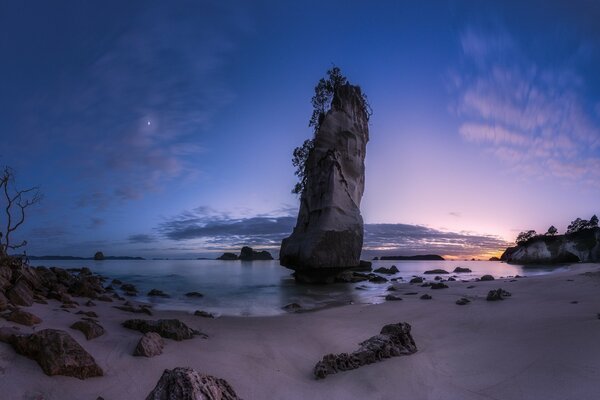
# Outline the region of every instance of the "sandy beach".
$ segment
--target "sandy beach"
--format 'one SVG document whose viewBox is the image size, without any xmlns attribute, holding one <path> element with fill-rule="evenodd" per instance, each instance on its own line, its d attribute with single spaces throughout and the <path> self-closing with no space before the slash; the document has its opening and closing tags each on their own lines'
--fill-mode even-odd
<svg viewBox="0 0 600 400">
<path fill-rule="evenodd" d="M 23 333 L 48 328 L 64 329 L 91 354 L 104 371 L 104 377 L 81 380 L 69 377 L 45 375 L 36 362 L 19 355 L 7 344 L 0 342 L 0 397 L 4 399 L 111 399 L 144 399 L 153 388 L 165 369 L 188 366 L 200 372 L 226 379 L 242 399 L 386 399 L 399 398 L 422 399 L 596 399 L 600 386 L 600 347 L 597 342 L 600 332 L 600 266 L 596 264 L 577 264 L 566 271 L 549 275 L 482 282 L 448 282 L 449 288 L 438 290 L 402 283 L 395 284 L 403 300 L 374 305 L 350 305 L 317 311 L 272 317 L 223 317 L 211 319 L 180 312 L 156 311 L 152 317 L 118 310 L 112 307 L 124 302 L 107 303 L 97 302 L 95 307 L 85 307 L 83 299 L 77 299 L 82 306 L 65 311 L 56 300 L 23 308 L 44 320 L 33 329 L 0 319 L 0 327 L 17 326 Z M 326 353 L 353 352 L 358 343 L 378 333 L 383 324 L 409 322 L 419 351 L 413 355 L 393 358 L 318 380 L 313 377 L 313 367 Z M 120 325 L 129 318 L 177 318 L 209 336 L 178 342 L 167 339 L 163 354 L 152 358 L 131 356 L 141 334 Z M 80 310 L 97 312 L 99 323 L 107 330 L 104 335 L 88 341 L 81 332 L 68 328 L 81 317 L 74 312 Z M 513 294 L 504 301 L 486 302 L 487 292 L 500 286 Z M 461 297 L 471 299 L 469 304 L 461 307 L 454 302 Z M 423 293 L 432 294 L 433 300 L 420 300 Z"/>
</svg>

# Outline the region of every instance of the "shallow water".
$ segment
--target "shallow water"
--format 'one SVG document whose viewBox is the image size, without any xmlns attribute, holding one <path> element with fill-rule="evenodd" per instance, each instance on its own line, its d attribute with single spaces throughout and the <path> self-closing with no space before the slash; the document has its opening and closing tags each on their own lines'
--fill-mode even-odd
<svg viewBox="0 0 600 400">
<path fill-rule="evenodd" d="M 57 266 L 68 268 L 88 267 L 93 271 L 109 278 L 116 278 L 136 286 L 140 294 L 135 300 L 150 302 L 158 309 L 193 311 L 199 309 L 222 315 L 262 316 L 281 314 L 283 305 L 295 302 L 306 308 L 316 308 L 349 303 L 383 303 L 388 284 L 378 284 L 367 282 L 352 284 L 310 285 L 296 284 L 289 270 L 280 266 L 278 261 L 255 261 L 251 262 L 207 260 L 123 260 L 83 261 L 37 260 L 31 261 L 31 265 Z M 472 273 L 456 274 L 459 279 L 473 279 L 489 273 L 495 277 L 521 275 L 538 275 L 566 269 L 568 266 L 528 268 L 496 262 L 480 261 L 461 262 L 451 261 L 373 261 L 373 268 L 396 265 L 400 272 L 387 278 L 402 278 L 407 282 L 413 275 L 422 275 L 424 271 L 431 269 L 444 269 L 451 272 L 458 266 L 470 268 Z M 170 298 L 146 297 L 146 293 L 155 287 L 169 294 Z M 184 293 L 196 291 L 205 295 L 201 298 L 187 298 Z M 358 285 L 365 290 L 355 290 Z M 432 280 L 435 274 L 427 277 Z"/>
</svg>

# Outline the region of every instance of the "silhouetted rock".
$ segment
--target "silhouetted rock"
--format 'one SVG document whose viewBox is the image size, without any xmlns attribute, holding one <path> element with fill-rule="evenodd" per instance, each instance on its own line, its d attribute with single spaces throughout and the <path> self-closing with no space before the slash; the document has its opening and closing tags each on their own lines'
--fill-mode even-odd
<svg viewBox="0 0 600 400">
<path fill-rule="evenodd" d="M 91 340 L 104 334 L 105 332 L 104 328 L 96 322 L 89 320 L 81 320 L 72 324 L 69 328 L 81 331 L 85 336 L 87 340 Z"/>
<path fill-rule="evenodd" d="M 98 251 L 99 252 L 96 252 L 94 256 L 94 260 L 104 260 L 105 258 L 104 254 L 102 252 Z"/>
<path fill-rule="evenodd" d="M 381 276 L 372 274 L 369 279 L 369 282 L 376 283 L 385 283 L 389 280 Z"/>
<path fill-rule="evenodd" d="M 464 267 L 457 267 L 452 271 L 455 273 L 468 273 L 472 272 L 471 269 Z"/>
<path fill-rule="evenodd" d="M 465 305 L 471 302 L 470 301 L 470 300 L 466 298 L 463 297 L 463 298 L 458 299 L 456 302 L 457 305 Z"/>
<path fill-rule="evenodd" d="M 201 374 L 190 368 L 176 368 L 172 370 L 166 369 L 155 387 L 152 391 L 146 398 L 146 400 L 240 400 L 232 387 L 225 380 L 208 375 Z"/>
<path fill-rule="evenodd" d="M 413 278 L 408 282 L 412 284 L 423 283 L 423 281 L 424 281 L 422 277 L 415 277 Z"/>
<path fill-rule="evenodd" d="M 385 300 L 388 301 L 398 301 L 403 299 L 399 296 L 393 294 L 389 294 L 385 296 Z"/>
<path fill-rule="evenodd" d="M 419 260 L 438 261 L 442 261 L 445 259 L 444 258 L 438 255 L 434 255 L 430 254 L 431 255 L 425 255 L 403 256 L 383 256 L 379 258 L 382 260 L 408 260 L 406 261 L 415 260 Z"/>
<path fill-rule="evenodd" d="M 445 270 L 441 269 L 435 269 L 431 270 L 428 270 L 423 273 L 425 274 L 449 274 L 449 272 Z"/>
<path fill-rule="evenodd" d="M 238 256 L 236 254 L 228 252 L 226 252 L 221 255 L 222 256 L 217 257 L 217 260 L 222 260 L 231 261 L 238 260 Z"/>
<path fill-rule="evenodd" d="M 5 341 L 11 345 L 15 350 L 18 353 L 36 361 L 47 375 L 62 375 L 75 377 L 81 379 L 103 375 L 103 371 L 96 363 L 93 357 L 88 353 L 67 333 L 61 330 L 51 329 L 45 329 L 30 335 L 16 334 L 0 334 L 0 340 Z"/>
<path fill-rule="evenodd" d="M 194 292 L 189 292 L 184 295 L 187 297 L 191 297 L 200 298 L 204 296 L 202 293 L 193 291 Z"/>
<path fill-rule="evenodd" d="M 500 258 L 495 256 L 491 257 L 490 256 L 489 261 L 500 261 Z"/>
<path fill-rule="evenodd" d="M 310 153 L 306 162 L 306 182 L 305 189 L 301 196 L 300 207 L 296 225 L 292 234 L 281 242 L 280 264 L 294 270 L 296 280 L 308 282 L 333 282 L 333 278 L 342 270 L 359 266 L 363 242 L 363 222 L 360 212 L 360 205 L 364 189 L 364 159 L 369 138 L 368 119 L 360 87 L 347 84 L 336 88 L 330 109 L 324 116 L 314 138 L 314 147 Z"/>
<path fill-rule="evenodd" d="M 510 297 L 511 293 L 500 288 L 498 289 L 489 291 L 486 300 L 489 301 L 495 301 L 502 300 L 506 297 Z"/>
<path fill-rule="evenodd" d="M 447 288 L 449 287 L 445 284 L 440 282 L 438 283 L 432 283 L 430 287 L 432 288 L 430 289 L 440 289 Z"/>
<path fill-rule="evenodd" d="M 171 297 L 168 294 L 158 289 L 151 289 L 147 294 L 148 296 L 155 297 L 164 297 L 166 298 Z"/>
<path fill-rule="evenodd" d="M 483 275 L 480 279 L 480 281 L 492 281 L 496 279 L 491 275 L 487 274 L 485 275 Z"/>
<path fill-rule="evenodd" d="M 432 299 L 432 296 L 428 294 L 422 294 L 424 295 L 420 296 L 420 299 L 424 300 L 428 300 Z"/>
<path fill-rule="evenodd" d="M 196 330 L 190 328 L 184 323 L 176 319 L 145 320 L 139 319 L 126 320 L 122 325 L 126 328 L 136 330 L 143 333 L 154 332 L 165 338 L 172 339 L 178 341 L 189 339 L 192 339 L 195 335 L 206 336 L 205 335 Z"/>
<path fill-rule="evenodd" d="M 301 311 L 303 308 L 300 304 L 296 303 L 290 303 L 282 307 L 282 309 L 288 312 L 292 312 L 292 313 Z"/>
<path fill-rule="evenodd" d="M 389 268 L 381 267 L 377 269 L 376 268 L 373 272 L 377 273 L 388 274 L 395 274 L 399 272 L 398 268 L 394 265 L 393 265 Z"/>
<path fill-rule="evenodd" d="M 200 310 L 196 310 L 194 313 L 195 316 L 198 316 L 206 318 L 215 318 L 215 315 L 211 313 L 204 311 Z"/>
<path fill-rule="evenodd" d="M 363 273 L 348 270 L 342 272 L 335 277 L 335 282 L 348 283 L 355 283 L 364 281 L 369 279 L 371 275 Z"/>
<path fill-rule="evenodd" d="M 18 309 L 15 309 L 5 318 L 9 321 L 17 323 L 22 325 L 31 326 L 41 323 L 42 321 L 40 318 L 26 311 Z"/>
<path fill-rule="evenodd" d="M 266 260 L 273 260 L 273 258 L 268 251 L 254 251 L 251 247 L 243 246 L 240 253 L 239 259 L 243 261 Z"/>
<path fill-rule="evenodd" d="M 322 360 L 315 365 L 314 374 L 317 379 L 325 378 L 328 375 L 343 371 L 355 369 L 361 366 L 373 363 L 389 357 L 414 354 L 417 350 L 416 345 L 410 333 L 412 327 L 407 323 L 402 323 L 385 325 L 382 329 L 379 335 L 374 336 L 359 344 L 359 349 L 351 353 L 331 354 L 324 356 Z"/>
<path fill-rule="evenodd" d="M 146 332 L 139 341 L 133 353 L 133 356 L 153 357 L 161 354 L 164 346 L 164 341 L 158 333 L 152 332 Z"/>
</svg>

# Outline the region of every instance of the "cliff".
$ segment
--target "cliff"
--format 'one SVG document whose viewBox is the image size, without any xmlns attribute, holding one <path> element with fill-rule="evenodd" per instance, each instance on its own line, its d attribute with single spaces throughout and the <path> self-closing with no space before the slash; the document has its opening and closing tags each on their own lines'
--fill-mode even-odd
<svg viewBox="0 0 600 400">
<path fill-rule="evenodd" d="M 500 259 L 509 263 L 524 264 L 544 264 L 578 262 L 600 262 L 600 228 L 595 228 L 591 229 L 585 229 L 568 235 L 546 236 L 537 236 L 520 245 L 506 249 Z"/>
<path fill-rule="evenodd" d="M 365 174 L 364 160 L 366 152 L 366 145 L 369 139 L 368 120 L 360 88 L 346 83 L 339 87 L 334 94 L 331 107 L 324 117 L 314 138 L 314 147 L 307 160 L 306 167 L 307 178 L 305 190 L 302 194 L 300 207 L 296 225 L 291 236 L 282 241 L 280 256 L 280 264 L 296 271 L 296 280 L 310 282 L 327 282 L 332 280 L 334 275 L 345 269 L 359 266 L 363 240 L 363 222 L 360 212 L 360 204 L 364 190 Z"/>
</svg>

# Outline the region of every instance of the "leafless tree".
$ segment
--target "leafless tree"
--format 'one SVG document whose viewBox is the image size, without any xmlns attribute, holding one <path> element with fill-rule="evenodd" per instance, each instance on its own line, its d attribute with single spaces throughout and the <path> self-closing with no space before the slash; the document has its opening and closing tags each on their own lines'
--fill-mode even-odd
<svg viewBox="0 0 600 400">
<path fill-rule="evenodd" d="M 9 167 L 4 167 L 0 179 L 0 203 L 5 203 L 4 205 L 6 224 L 3 232 L 0 227 L 0 256 L 6 256 L 9 250 L 13 250 L 23 247 L 28 243 L 24 240 L 20 243 L 16 244 L 12 244 L 11 239 L 11 234 L 17 230 L 25 221 L 25 210 L 29 207 L 41 201 L 42 197 L 38 186 L 27 189 L 20 190 L 15 186 L 14 171 Z"/>
</svg>

